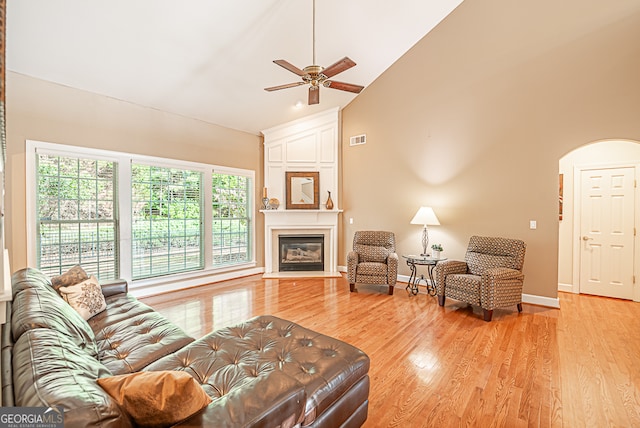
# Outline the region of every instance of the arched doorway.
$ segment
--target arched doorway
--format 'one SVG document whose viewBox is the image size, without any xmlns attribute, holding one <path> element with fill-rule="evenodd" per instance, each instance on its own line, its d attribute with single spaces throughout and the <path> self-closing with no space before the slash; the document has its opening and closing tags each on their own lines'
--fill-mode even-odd
<svg viewBox="0 0 640 428">
<path fill-rule="evenodd" d="M 635 181 L 640 180 L 640 142 L 625 140 L 606 140 L 588 144 L 572 151 L 561 158 L 559 162 L 559 172 L 562 178 L 563 188 L 563 209 L 562 218 L 559 222 L 558 283 L 558 290 L 577 293 L 581 292 L 581 280 L 584 289 L 585 272 L 580 270 L 585 267 L 583 247 L 589 245 L 587 241 L 583 242 L 582 239 L 590 239 L 581 233 L 581 223 L 585 223 L 581 205 L 581 187 L 580 180 L 585 171 L 593 171 L 599 168 L 606 170 L 612 170 L 619 168 L 630 170 L 635 176 L 631 178 Z M 631 190 L 634 210 L 632 222 L 634 228 L 639 226 L 640 204 L 637 186 Z M 640 258 L 635 254 L 640 252 L 631 250 L 630 267 L 633 271 L 633 282 L 640 271 Z M 640 302 L 640 284 L 632 284 L 632 295 L 628 297 Z M 631 245 L 640 250 L 638 243 L 639 237 L 631 237 Z M 607 264 L 606 269 L 612 267 Z"/>
</svg>

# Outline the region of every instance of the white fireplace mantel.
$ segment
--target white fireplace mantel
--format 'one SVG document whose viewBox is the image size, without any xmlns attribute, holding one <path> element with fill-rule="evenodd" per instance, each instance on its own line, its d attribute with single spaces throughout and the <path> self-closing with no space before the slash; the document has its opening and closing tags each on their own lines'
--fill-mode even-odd
<svg viewBox="0 0 640 428">
<path fill-rule="evenodd" d="M 338 216 L 343 210 L 260 210 L 265 216 L 265 278 L 272 278 L 284 277 L 293 275 L 297 276 L 318 275 L 332 277 L 337 277 L 341 276 L 337 269 L 338 236 Z M 278 271 L 277 248 L 279 234 L 322 234 L 326 237 L 324 241 L 325 249 L 324 272 L 295 273 Z"/>
<path fill-rule="evenodd" d="M 277 210 L 261 210 L 265 217 L 265 277 L 273 278 L 293 276 L 316 276 L 335 277 L 341 275 L 337 270 L 338 236 L 338 216 L 341 211 L 337 208 L 340 199 L 338 177 L 339 108 L 333 108 L 326 111 L 303 118 L 263 131 L 264 139 L 264 186 L 270 198 L 278 199 L 281 203 Z M 279 272 L 278 260 L 278 237 L 282 234 L 324 234 L 324 272 Z M 287 172 L 310 172 L 319 172 L 319 190 L 320 204 L 322 208 L 330 191 L 336 208 L 331 210 L 324 209 L 308 210 L 285 210 L 286 186 L 285 177 Z"/>
</svg>

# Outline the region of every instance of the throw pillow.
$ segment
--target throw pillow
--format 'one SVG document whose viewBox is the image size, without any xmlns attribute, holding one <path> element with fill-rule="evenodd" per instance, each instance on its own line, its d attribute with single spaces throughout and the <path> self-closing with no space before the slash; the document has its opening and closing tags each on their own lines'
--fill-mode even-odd
<svg viewBox="0 0 640 428">
<path fill-rule="evenodd" d="M 76 265 L 69 269 L 68 271 L 61 275 L 52 277 L 51 280 L 51 284 L 54 289 L 59 292 L 59 287 L 66 287 L 74 285 L 87 280 L 89 276 L 80 265 Z"/>
<path fill-rule="evenodd" d="M 98 384 L 122 406 L 129 414 L 137 425 L 144 427 L 151 427 L 170 426 L 186 419 L 207 406 L 212 400 L 194 378 L 186 372 L 180 371 L 149 371 L 101 378 L 97 380 Z"/>
<path fill-rule="evenodd" d="M 93 275 L 86 280 L 72 286 L 64 287 L 60 287 L 58 291 L 66 302 L 70 304 L 82 317 L 85 321 L 106 309 L 106 302 L 100 286 L 97 279 Z"/>
</svg>

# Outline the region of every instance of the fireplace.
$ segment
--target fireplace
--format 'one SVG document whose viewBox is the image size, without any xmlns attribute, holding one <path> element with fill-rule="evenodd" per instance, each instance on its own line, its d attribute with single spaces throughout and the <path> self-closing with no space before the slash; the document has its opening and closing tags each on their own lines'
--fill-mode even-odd
<svg viewBox="0 0 640 428">
<path fill-rule="evenodd" d="M 279 249 L 279 271 L 324 271 L 324 235 L 278 235 Z"/>
</svg>

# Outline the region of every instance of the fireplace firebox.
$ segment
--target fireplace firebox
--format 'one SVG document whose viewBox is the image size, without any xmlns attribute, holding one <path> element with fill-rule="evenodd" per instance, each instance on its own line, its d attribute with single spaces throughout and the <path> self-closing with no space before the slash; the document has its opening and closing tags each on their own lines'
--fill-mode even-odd
<svg viewBox="0 0 640 428">
<path fill-rule="evenodd" d="M 278 235 L 279 247 L 279 271 L 324 271 L 324 235 Z"/>
</svg>

